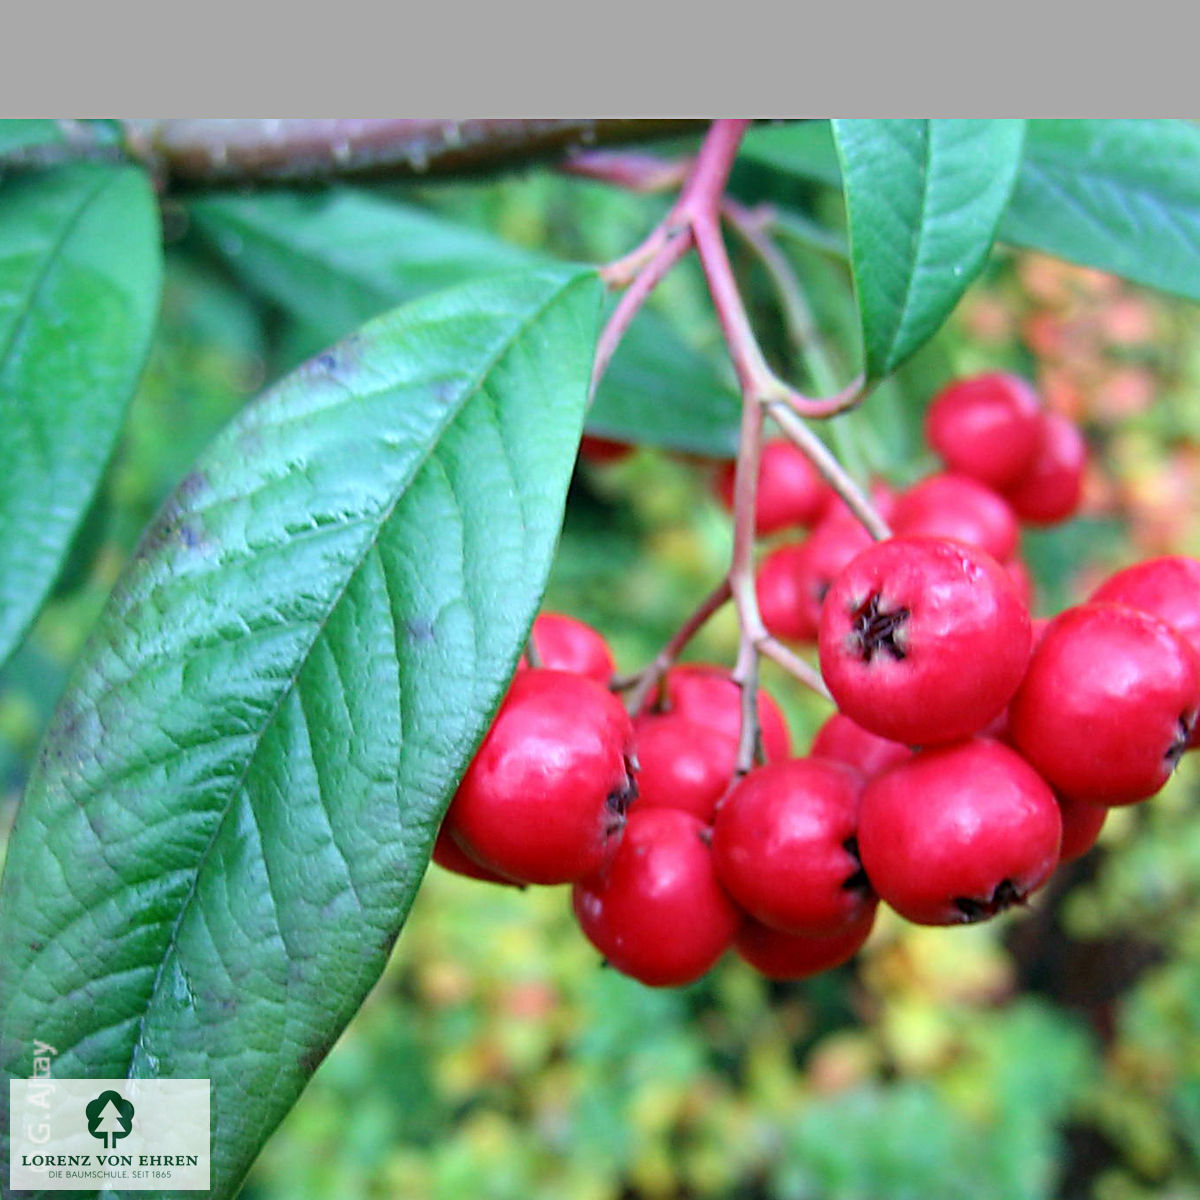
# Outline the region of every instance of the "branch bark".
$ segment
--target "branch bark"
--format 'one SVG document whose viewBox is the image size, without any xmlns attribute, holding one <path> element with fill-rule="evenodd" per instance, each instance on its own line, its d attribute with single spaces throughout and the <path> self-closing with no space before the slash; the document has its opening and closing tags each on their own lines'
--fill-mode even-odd
<svg viewBox="0 0 1200 1200">
<path fill-rule="evenodd" d="M 467 119 L 356 118 L 352 119 L 132 119 L 115 122 L 59 121 L 61 141 L 18 149 L 0 157 L 0 172 L 91 158 L 129 158 L 149 166 L 165 191 L 224 186 L 322 182 L 340 179 L 400 179 L 491 171 L 596 148 L 701 132 L 710 122 L 688 119 Z"/>
</svg>

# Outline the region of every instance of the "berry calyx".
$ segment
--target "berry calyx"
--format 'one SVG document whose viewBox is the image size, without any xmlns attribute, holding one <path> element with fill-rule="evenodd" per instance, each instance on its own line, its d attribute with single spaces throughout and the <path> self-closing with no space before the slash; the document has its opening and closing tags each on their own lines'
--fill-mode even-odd
<svg viewBox="0 0 1200 1200">
<path fill-rule="evenodd" d="M 986 919 L 1023 900 L 1047 881 L 1059 858 L 1062 821 L 1054 794 L 1039 774 L 1012 749 L 987 739 L 974 739 L 924 751 L 866 784 L 860 804 L 858 846 L 865 870 L 877 894 L 901 915 L 918 924 L 937 925 L 965 923 Z"/>
<path fill-rule="evenodd" d="M 651 986 L 677 986 L 691 982 L 707 972 L 732 943 L 743 915 L 718 882 L 710 851 L 708 826 L 688 813 L 672 809 L 652 808 L 630 812 L 624 840 L 608 866 L 600 873 L 577 884 L 573 890 L 573 909 L 586 936 L 614 968 Z"/>
<path fill-rule="evenodd" d="M 626 807 L 637 794 L 632 771 L 633 729 L 625 709 L 606 689 L 579 674 L 543 669 L 530 669 L 517 674 L 500 709 L 461 782 L 445 820 L 451 835 L 472 860 L 501 875 L 521 883 L 552 884 L 572 882 L 599 869 L 613 852 L 624 827 Z"/>
<path fill-rule="evenodd" d="M 1200 695 L 1200 664 L 1190 646 L 1159 618 L 1123 605 L 1091 602 L 1065 611 L 1049 623 L 1030 661 L 1027 673 L 1010 706 L 1009 728 L 1013 743 L 1059 793 L 1072 799 L 1112 805 L 1133 803 L 1155 794 L 1168 779 L 1193 734 Z"/>
<path fill-rule="evenodd" d="M 737 903 L 759 922 L 787 933 L 822 937 L 838 932 L 858 919 L 875 902 L 856 849 L 857 813 L 863 777 L 845 764 L 805 757 L 772 764 L 750 771 L 720 803 L 713 829 L 713 855 L 719 879 Z"/>
<path fill-rule="evenodd" d="M 927 440 L 951 471 L 966 475 L 994 488 L 1015 482 L 1029 464 L 1038 445 L 1040 405 L 1036 394 L 1027 382 L 1012 374 L 992 372 L 954 381 L 936 395 L 927 411 L 925 424 Z"/>
<path fill-rule="evenodd" d="M 1000 714 L 1021 680 L 1030 651 L 1030 618 L 1002 567 L 982 550 L 945 539 L 897 538 L 875 544 L 855 558 L 834 582 L 823 607 L 819 635 L 821 671 L 839 708 L 862 727 L 879 736 L 908 746 L 952 742 L 978 731 Z"/>
</svg>

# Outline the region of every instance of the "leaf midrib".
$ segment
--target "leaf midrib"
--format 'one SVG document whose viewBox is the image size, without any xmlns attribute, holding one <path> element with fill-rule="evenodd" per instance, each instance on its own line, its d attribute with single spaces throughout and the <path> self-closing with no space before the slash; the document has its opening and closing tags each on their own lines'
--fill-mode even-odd
<svg viewBox="0 0 1200 1200">
<path fill-rule="evenodd" d="M 587 277 L 585 272 L 578 272 L 550 290 L 544 300 L 517 322 L 512 331 L 464 388 L 460 401 L 450 408 L 426 447 L 380 514 L 374 535 L 369 537 L 313 630 L 313 635 L 253 737 L 254 750 L 247 755 L 242 771 L 230 787 L 227 800 L 214 824 L 212 834 L 192 869 L 192 884 L 179 903 L 179 910 L 161 952 L 159 964 L 142 1008 L 129 1054 L 128 1078 L 140 1052 L 148 1053 L 143 1043 L 146 1021 L 153 1003 L 160 990 L 167 965 L 176 954 L 180 927 L 194 900 L 200 878 L 249 774 L 255 764 L 264 739 L 287 698 L 294 690 L 298 679 L 333 615 L 369 555 L 379 545 L 379 538 L 411 484 L 444 438 L 446 431 L 479 393 L 481 386 L 504 357 L 559 298 Z M 127 1015 L 108 1028 L 127 1023 L 130 1019 Z M 93 1037 L 104 1030 L 92 1030 L 85 1037 Z M 77 1043 L 59 1050 L 63 1053 L 73 1050 Z"/>
<path fill-rule="evenodd" d="M 933 155 L 933 143 L 934 129 L 931 121 L 927 119 L 924 123 L 926 130 L 926 153 L 920 168 L 921 190 L 917 218 L 917 236 L 914 241 L 899 317 L 894 326 L 882 367 L 884 374 L 890 369 L 896 346 L 900 343 L 900 335 L 906 325 L 910 302 L 916 285 L 916 267 L 921 260 L 925 237 L 925 219 L 932 187 L 930 165 Z"/>
</svg>

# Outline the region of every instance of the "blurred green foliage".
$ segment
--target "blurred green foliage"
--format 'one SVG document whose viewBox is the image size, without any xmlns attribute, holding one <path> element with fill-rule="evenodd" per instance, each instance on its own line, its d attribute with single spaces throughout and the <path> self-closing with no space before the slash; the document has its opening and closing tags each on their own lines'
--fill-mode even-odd
<svg viewBox="0 0 1200 1200">
<path fill-rule="evenodd" d="M 386 974 L 262 1155 L 244 1190 L 249 1200 L 544 1200 L 672 1200 L 698 1196 L 784 1200 L 1129 1200 L 1200 1197 L 1200 775 L 1190 761 L 1159 799 L 1111 818 L 1100 849 L 1029 909 L 982 927 L 919 930 L 887 915 L 854 963 L 802 985 L 769 984 L 732 960 L 689 989 L 655 992 L 604 968 L 572 922 L 566 889 L 504 890 L 431 870 Z M 310 332 L 240 290 L 186 235 L 171 252 L 159 341 L 105 486 L 36 631 L 0 676 L 0 783 L 9 819 L 37 742 L 87 630 L 144 526 L 202 446 L 252 393 L 317 346 Z M 614 466 L 579 465 L 546 606 L 591 621 L 608 635 L 623 670 L 644 664 L 722 573 L 731 544 L 727 519 L 711 496 L 712 464 L 641 449 Z M 1090 572 L 1151 552 L 1144 500 L 1193 450 L 1200 423 L 1200 329 L 1195 308 L 1125 290 L 1152 313 L 1152 332 L 1140 345 L 1102 344 L 1113 371 L 1134 364 L 1163 403 L 1114 414 L 1102 406 L 1079 412 L 1112 486 L 1081 520 L 1025 540 L 1045 612 L 1082 597 Z M 1047 307 L 1020 260 L 1002 255 L 936 341 L 827 436 L 855 472 L 905 483 L 931 467 L 919 441 L 922 404 L 951 373 L 987 367 L 1043 368 L 1021 319 Z M 665 203 L 537 172 L 495 183 L 405 190 L 405 199 L 535 248 L 597 262 L 626 252 L 654 223 Z M 779 367 L 821 389 L 854 373 L 858 330 L 844 261 L 800 237 L 782 237 L 822 340 L 801 345 L 788 336 L 766 278 L 738 252 L 756 319 Z M 658 314 L 720 371 L 717 330 L 694 270 L 682 270 L 654 300 Z M 800 748 L 829 710 L 768 664 L 764 679 L 783 704 Z M 722 612 L 695 641 L 690 657 L 730 663 L 737 644 L 732 614 Z M 817 189 L 789 197 L 800 218 L 840 222 Z M 1200 532 L 1188 508 L 1172 527 L 1181 550 L 1197 551 Z M 772 196 L 750 168 L 738 177 L 746 200 Z"/>
</svg>

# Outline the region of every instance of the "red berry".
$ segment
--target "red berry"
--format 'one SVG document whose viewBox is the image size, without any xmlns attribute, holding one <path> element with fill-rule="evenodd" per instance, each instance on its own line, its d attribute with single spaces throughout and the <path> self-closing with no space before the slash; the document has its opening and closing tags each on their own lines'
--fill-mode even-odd
<svg viewBox="0 0 1200 1200">
<path fill-rule="evenodd" d="M 789 642 L 805 642 L 814 640 L 816 635 L 816 622 L 813 615 L 814 606 L 806 602 L 802 572 L 806 554 L 806 543 L 781 545 L 765 556 L 759 566 L 756 578 L 756 592 L 759 609 L 766 629 L 776 637 Z"/>
<path fill-rule="evenodd" d="M 874 509 L 885 522 L 890 523 L 894 515 L 898 494 L 890 484 L 881 479 L 876 479 L 871 482 L 869 489 L 869 498 Z M 822 520 L 835 515 L 851 520 L 861 525 L 845 501 L 836 496 L 822 515 Z"/>
<path fill-rule="evenodd" d="M 812 525 L 821 515 L 832 496 L 832 491 L 804 454 L 789 441 L 775 440 L 766 443 L 763 447 L 756 499 L 756 530 L 759 535 L 768 535 L 790 527 Z M 733 508 L 734 464 L 729 462 L 720 472 L 716 486 L 717 493 L 727 509 Z"/>
<path fill-rule="evenodd" d="M 713 855 L 719 879 L 736 902 L 756 920 L 786 933 L 824 936 L 838 932 L 859 919 L 875 902 L 856 853 L 857 809 L 864 778 L 843 763 L 807 758 L 769 764 L 748 773 L 721 803 L 713 827 Z"/>
<path fill-rule="evenodd" d="M 1108 806 L 1058 796 L 1063 831 L 1059 860 L 1060 864 L 1079 858 L 1095 845 L 1110 810 Z"/>
<path fill-rule="evenodd" d="M 849 960 L 865 943 L 874 924 L 877 906 L 874 901 L 854 923 L 833 935 L 815 937 L 789 935 L 747 918 L 735 938 L 735 949 L 741 958 L 769 979 L 785 981 L 803 979 L 840 965 Z"/>
<path fill-rule="evenodd" d="M 605 689 L 589 679 L 571 673 L 532 668 L 517 674 L 495 719 L 464 776 L 446 818 L 453 837 L 472 859 L 497 873 L 521 883 L 553 884 L 571 882 L 601 868 L 619 840 L 626 806 L 636 793 L 629 765 L 633 747 L 632 724 L 620 703 Z"/>
<path fill-rule="evenodd" d="M 844 763 L 860 771 L 865 778 L 870 778 L 912 757 L 913 752 L 908 746 L 879 736 L 865 729 L 843 713 L 836 712 L 829 717 L 816 734 L 811 747 L 811 755 Z"/>
<path fill-rule="evenodd" d="M 673 808 L 688 812 L 707 823 L 711 822 L 717 803 L 728 787 L 736 764 L 737 741 L 695 723 L 676 713 L 647 713 L 634 720 L 636 756 L 638 763 L 638 810 L 654 807 Z"/>
<path fill-rule="evenodd" d="M 542 668 L 576 673 L 587 677 L 606 687 L 615 671 L 615 662 L 605 639 L 599 632 L 583 622 L 566 615 L 554 613 L 542 613 L 537 616 L 532 627 L 532 640 Z M 522 658 L 517 670 L 527 669 L 527 662 Z"/>
<path fill-rule="evenodd" d="M 1008 574 L 1023 605 L 1032 612 L 1035 604 L 1036 590 L 1032 574 L 1023 559 L 1015 555 L 1002 564 Z"/>
<path fill-rule="evenodd" d="M 940 925 L 983 920 L 1020 901 L 1045 883 L 1058 861 L 1062 824 L 1054 794 L 1039 774 L 1014 751 L 991 740 L 975 739 L 924 751 L 868 783 L 860 804 L 858 844 L 864 868 L 878 895 L 905 918 L 919 924 Z"/>
<path fill-rule="evenodd" d="M 606 870 L 577 884 L 573 891 L 573 909 L 586 936 L 616 969 L 651 986 L 675 986 L 691 982 L 707 972 L 731 944 L 743 915 L 718 882 L 708 842 L 709 830 L 699 819 L 679 810 L 653 808 L 631 811 L 623 841 Z"/>
<path fill-rule="evenodd" d="M 1090 603 L 1065 611 L 1049 623 L 1010 707 L 1009 725 L 1014 744 L 1058 792 L 1070 798 L 1113 805 L 1131 803 L 1154 795 L 1166 782 L 1192 735 L 1200 692 L 1200 663 L 1188 644 L 1159 618 L 1122 605 Z"/>
<path fill-rule="evenodd" d="M 952 741 L 978 731 L 1000 714 L 1021 680 L 1030 651 L 1030 618 L 1002 567 L 982 551 L 961 543 L 929 538 L 898 538 L 875 544 L 857 557 L 837 578 L 823 606 L 819 637 L 821 671 L 839 708 L 860 725 L 877 735 L 912 746 Z"/>
<path fill-rule="evenodd" d="M 579 453 L 581 458 L 595 464 L 604 464 L 622 460 L 632 453 L 634 448 L 627 443 L 585 434 L 580 440 Z"/>
<path fill-rule="evenodd" d="M 1056 413 L 1046 412 L 1041 415 L 1041 430 L 1037 449 L 1026 472 L 1002 493 L 1021 520 L 1036 524 L 1052 524 L 1068 519 L 1078 508 L 1082 494 L 1083 473 L 1087 457 L 1087 446 L 1080 431 L 1070 420 Z"/>
<path fill-rule="evenodd" d="M 847 508 L 833 506 L 802 545 L 793 562 L 797 580 L 798 624 L 806 628 L 811 627 L 812 632 L 799 640 L 814 641 L 819 627 L 820 615 L 825 596 L 837 575 L 860 553 L 873 544 L 873 538 Z"/>
<path fill-rule="evenodd" d="M 926 414 L 926 438 L 951 470 L 973 478 L 993 488 L 1014 482 L 1029 464 L 1038 444 L 1040 404 L 1030 384 L 1014 375 L 999 372 L 982 374 L 953 382 L 936 395 Z"/>
<path fill-rule="evenodd" d="M 898 497 L 891 524 L 896 536 L 923 536 L 953 539 L 983 549 L 1000 563 L 1009 559 L 1017 549 L 1019 530 L 1017 519 L 1009 504 L 994 491 L 966 475 L 936 474 L 913 486 Z"/>
<path fill-rule="evenodd" d="M 1172 628 L 1200 655 L 1200 561 L 1182 556 L 1168 556 L 1145 561 L 1118 572 L 1101 585 L 1089 599 L 1093 602 L 1120 603 L 1158 617 Z M 1190 748 L 1200 746 L 1200 728 L 1193 731 Z"/>
<path fill-rule="evenodd" d="M 1115 573 L 1092 594 L 1090 602 L 1123 604 L 1158 617 L 1175 630 L 1200 656 L 1200 561 L 1182 556 L 1169 556 L 1144 561 Z"/>
<path fill-rule="evenodd" d="M 447 825 L 444 824 L 439 830 L 432 852 L 432 860 L 445 870 L 470 878 L 487 882 L 517 886 L 513 881 L 475 862 L 454 840 Z"/>
<path fill-rule="evenodd" d="M 739 739 L 741 720 L 741 690 L 724 668 L 705 664 L 684 664 L 671 669 L 664 678 L 665 709 L 734 740 Z M 784 759 L 790 755 L 790 738 L 784 716 L 774 699 L 761 687 L 757 694 L 757 708 L 765 754 L 768 761 Z"/>
</svg>

